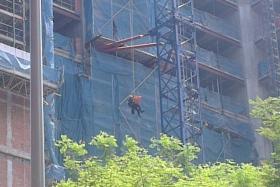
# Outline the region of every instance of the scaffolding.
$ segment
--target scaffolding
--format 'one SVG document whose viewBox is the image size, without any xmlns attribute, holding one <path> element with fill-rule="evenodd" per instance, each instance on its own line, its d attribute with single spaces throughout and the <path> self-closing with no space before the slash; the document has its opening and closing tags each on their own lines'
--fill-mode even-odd
<svg viewBox="0 0 280 187">
<path fill-rule="evenodd" d="M 26 50 L 27 45 L 26 36 L 26 22 L 27 18 L 26 14 L 28 14 L 28 9 L 26 9 L 26 4 L 28 4 L 27 1 L 15 0 L 2 0 L 0 6 L 0 40 L 1 42 L 9 45 L 19 49 Z"/>
<path fill-rule="evenodd" d="M 74 11 L 76 10 L 75 1 L 76 0 L 53 0 L 54 5 L 56 5 L 60 7 L 61 8 L 68 9 L 66 10 Z"/>
<path fill-rule="evenodd" d="M 167 0 L 163 1 L 154 1 L 155 5 L 155 22 L 157 46 L 157 61 L 159 68 L 159 81 L 161 117 L 161 125 L 163 133 L 178 137 L 182 140 L 183 143 L 192 142 L 198 144 L 203 149 L 201 113 L 200 114 L 199 81 L 199 72 L 196 57 L 196 30 L 194 24 L 194 17 L 193 13 L 194 7 L 192 0 Z M 182 7 L 187 7 L 192 13 L 188 16 L 181 16 L 179 9 Z"/>
<path fill-rule="evenodd" d="M 243 79 L 244 77 L 242 70 L 241 64 L 235 60 L 217 54 L 212 51 L 209 51 L 203 48 L 199 47 L 197 47 L 197 59 L 200 67 L 203 68 L 202 66 L 207 66 L 211 68 L 220 72 L 220 74 L 229 74 L 229 76 L 233 76 L 239 79 Z"/>
<path fill-rule="evenodd" d="M 267 17 L 269 25 L 270 34 L 269 41 L 271 47 L 269 53 L 272 59 L 271 70 L 272 81 L 273 87 L 273 91 L 272 95 L 277 96 L 279 96 L 280 94 L 280 65 L 279 50 L 277 34 L 276 19 L 276 13 L 274 7 L 274 0 L 268 0 L 265 7 L 266 7 L 267 13 Z"/>
<path fill-rule="evenodd" d="M 266 47 L 264 49 L 266 57 L 259 62 L 258 67 L 259 80 L 263 82 L 263 85 L 270 89 L 269 95 L 274 96 L 278 96 L 280 93 L 280 68 L 279 45 L 279 17 L 279 11 L 277 14 L 277 5 L 274 4 L 278 1 L 271 0 L 259 1 L 252 5 L 257 5 L 257 3 L 261 5 L 261 12 L 263 19 L 262 35 L 258 38 L 257 42 Z"/>
</svg>

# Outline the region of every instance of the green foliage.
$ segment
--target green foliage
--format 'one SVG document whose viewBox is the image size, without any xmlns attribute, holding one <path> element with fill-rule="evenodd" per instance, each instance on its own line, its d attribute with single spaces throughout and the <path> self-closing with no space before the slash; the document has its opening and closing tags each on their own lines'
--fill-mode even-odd
<svg viewBox="0 0 280 187">
<path fill-rule="evenodd" d="M 79 144 L 73 141 L 66 136 L 62 134 L 61 139 L 57 144 L 57 145 L 60 149 L 61 154 L 70 156 L 74 158 L 83 156 L 88 153 L 87 152 L 85 149 L 85 144 L 81 143 Z"/>
<path fill-rule="evenodd" d="M 273 167 L 267 168 L 267 167 L 263 169 L 269 170 L 270 174 L 266 177 L 270 180 L 267 182 L 268 186 L 280 186 L 280 98 L 276 98 L 270 97 L 264 100 L 257 98 L 253 101 L 249 101 L 252 106 L 252 110 L 251 115 L 256 118 L 260 119 L 262 123 L 261 127 L 258 130 L 259 133 L 272 142 L 274 148 L 274 152 L 272 154 L 272 159 L 271 163 Z"/>
<path fill-rule="evenodd" d="M 194 166 L 191 161 L 197 159 L 197 154 L 199 153 L 200 149 L 197 147 L 190 144 L 183 145 L 181 141 L 173 137 L 170 137 L 164 134 L 162 134 L 159 140 L 153 138 L 150 147 L 156 149 L 156 155 L 158 156 L 165 161 L 173 163 L 176 166 L 181 167 L 183 168 L 185 172 L 190 172 L 194 167 Z"/>
<path fill-rule="evenodd" d="M 229 161 L 222 163 L 195 165 L 192 162 L 196 159 L 199 152 L 199 148 L 193 145 L 188 144 L 184 145 L 177 139 L 163 134 L 159 139 L 152 139 L 152 143 L 149 147 L 153 149 L 153 155 L 148 154 L 147 150 L 139 146 L 136 140 L 128 136 L 126 137 L 122 147 L 124 151 L 122 155 L 116 155 L 116 150 L 118 147 L 115 137 L 102 132 L 93 138 L 89 145 L 93 147 L 102 154 L 89 155 L 85 148 L 85 144 L 81 142 L 77 143 L 63 135 L 57 144 L 64 159 L 64 165 L 67 169 L 69 175 L 68 179 L 57 184 L 57 187 L 121 187 L 186 187 L 184 186 L 194 187 L 276 187 L 280 186 L 280 173 L 277 167 L 280 160 L 280 98 L 269 98 L 265 100 L 258 98 L 254 101 L 251 101 L 252 107 L 252 116 L 260 119 L 262 123 L 259 133 L 273 142 L 275 150 L 273 154 L 273 164 L 266 163 L 263 166 L 257 167 L 250 164 L 243 164 L 239 165 L 233 162 Z"/>
<path fill-rule="evenodd" d="M 90 145 L 103 152 L 101 155 L 89 156 L 85 148 L 85 144 L 74 142 L 63 135 L 61 139 L 57 144 L 64 158 L 64 163 L 70 175 L 68 179 L 57 184 L 57 187 L 113 187 L 181 187 L 189 186 L 192 187 L 202 186 L 211 187 L 259 187 L 268 186 L 268 180 L 265 179 L 271 174 L 275 173 L 274 169 L 268 166 L 264 169 L 250 165 L 251 164 L 238 165 L 232 162 L 222 163 L 218 163 L 211 165 L 200 165 L 196 166 L 190 162 L 197 158 L 199 148 L 192 145 L 183 145 L 178 139 L 165 135 L 161 135 L 160 139 L 152 139 L 151 147 L 155 150 L 155 155 L 150 155 L 147 150 L 139 146 L 137 141 L 132 138 L 127 136 L 123 144 L 125 152 L 121 155 L 116 155 L 115 150 L 117 147 L 116 139 L 114 137 L 102 132 L 91 140 Z"/>
<path fill-rule="evenodd" d="M 181 168 L 176 167 L 171 163 L 166 162 L 159 157 L 158 156 L 154 157 L 148 154 L 146 150 L 138 146 L 138 142 L 127 136 L 124 142 L 124 147 L 127 151 L 121 156 L 117 156 L 114 154 L 114 150 L 117 146 L 116 141 L 114 137 L 102 132 L 93 139 L 90 144 L 103 151 L 104 154 L 100 156 L 90 157 L 85 158 L 83 161 L 71 160 L 69 155 L 73 155 L 69 149 L 73 148 L 73 152 L 77 152 L 77 147 L 75 143 L 64 137 L 62 139 L 58 144 L 64 157 L 65 167 L 69 170 L 71 174 L 76 174 L 73 176 L 71 175 L 71 178 L 56 185 L 59 187 L 70 186 L 92 186 L 96 187 L 107 186 L 119 186 L 123 187 L 146 186 L 170 186 L 179 180 L 185 178 Z"/>
<path fill-rule="evenodd" d="M 264 100 L 258 98 L 255 100 L 250 102 L 253 107 L 251 114 L 252 116 L 257 118 L 261 120 L 262 121 L 262 125 L 258 131 L 262 135 L 270 140 L 274 142 L 278 142 L 279 144 L 280 138 L 280 98 L 276 98 L 270 97 Z"/>
<path fill-rule="evenodd" d="M 112 137 L 106 133 L 102 132 L 100 134 L 93 138 L 89 145 L 92 145 L 96 147 L 96 148 L 101 150 L 103 151 L 103 155 L 101 157 L 102 159 L 107 160 L 111 158 L 115 155 L 115 150 L 117 146 L 117 142 L 113 135 Z"/>
<path fill-rule="evenodd" d="M 228 162 L 226 163 L 217 163 L 212 165 L 208 165 L 198 166 L 193 172 L 187 181 L 186 186 L 194 187 L 199 186 L 224 187 L 222 186 L 237 187 L 260 187 L 265 186 L 265 182 L 262 178 L 263 174 L 260 168 L 253 166 L 249 164 L 238 165 L 233 162 Z"/>
</svg>

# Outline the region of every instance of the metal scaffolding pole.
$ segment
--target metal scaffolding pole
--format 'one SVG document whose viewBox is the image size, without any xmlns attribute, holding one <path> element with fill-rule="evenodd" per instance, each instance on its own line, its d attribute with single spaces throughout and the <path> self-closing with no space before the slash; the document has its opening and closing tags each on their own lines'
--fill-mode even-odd
<svg viewBox="0 0 280 187">
<path fill-rule="evenodd" d="M 197 143 L 201 148 L 202 152 L 201 161 L 205 162 L 204 151 L 201 112 L 201 107 L 199 91 L 200 85 L 198 64 L 196 58 L 196 49 L 197 45 L 196 38 L 196 30 L 194 22 L 194 0 L 160 0 L 162 1 L 154 0 L 155 18 L 155 31 L 157 44 L 157 61 L 159 73 L 159 88 L 161 119 L 161 128 L 163 133 L 180 138 L 183 143 Z M 190 11 L 190 16 L 185 16 L 180 13 L 179 8 L 181 8 L 184 7 Z"/>
<path fill-rule="evenodd" d="M 41 11 L 41 1 L 35 0 L 31 0 L 31 47 L 31 187 L 45 187 L 45 180 L 44 157 L 44 135 L 43 112 L 43 87 L 42 64 L 42 34 Z"/>
</svg>

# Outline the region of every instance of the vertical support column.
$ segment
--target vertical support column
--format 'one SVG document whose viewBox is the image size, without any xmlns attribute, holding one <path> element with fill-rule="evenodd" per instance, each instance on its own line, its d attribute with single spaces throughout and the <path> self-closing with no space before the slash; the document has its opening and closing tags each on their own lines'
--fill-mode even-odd
<svg viewBox="0 0 280 187">
<path fill-rule="evenodd" d="M 113 106 L 112 111 L 113 109 L 113 118 L 115 129 L 115 136 L 117 140 L 118 147 L 117 150 L 117 154 L 121 154 L 121 150 L 120 149 L 122 142 L 122 136 L 120 122 L 120 111 L 119 106 L 120 108 L 119 93 L 119 86 L 118 79 L 117 75 L 112 75 L 112 92 Z"/>
<path fill-rule="evenodd" d="M 74 11 L 79 14 L 81 13 L 81 4 L 84 3 L 80 0 L 73 0 L 75 1 L 74 4 Z"/>
<path fill-rule="evenodd" d="M 7 187 L 13 187 L 13 164 L 12 160 L 7 159 Z"/>
<path fill-rule="evenodd" d="M 29 31 L 26 29 L 26 19 L 27 21 L 26 16 L 26 5 L 25 0 L 22 2 L 22 8 L 23 14 L 22 12 L 23 22 L 23 37 L 24 49 L 22 50 L 27 50 L 26 33 L 27 32 Z"/>
<path fill-rule="evenodd" d="M 163 45 L 157 45 L 157 63 L 159 67 L 159 85 L 161 120 L 161 124 L 162 132 L 179 138 L 184 142 L 183 133 L 183 122 L 181 96 L 179 75 L 178 77 L 179 70 L 178 66 L 180 64 L 178 60 L 179 57 L 177 49 L 175 26 L 176 26 L 175 13 L 175 9 L 174 0 L 158 1 L 154 0 L 155 12 L 155 19 L 156 31 L 155 31 L 157 43 Z"/>
<path fill-rule="evenodd" d="M 7 137 L 6 143 L 7 141 L 7 146 L 10 148 L 12 148 L 12 143 L 13 135 L 12 130 L 11 117 L 12 113 L 11 115 L 12 110 L 11 107 L 12 109 L 11 104 L 11 93 L 9 92 L 7 92 L 7 134 L 6 139 Z"/>
<path fill-rule="evenodd" d="M 82 13 L 83 17 L 82 19 L 83 29 L 83 39 L 82 43 L 83 49 L 83 58 L 84 64 L 83 62 L 85 76 L 90 79 L 92 76 L 92 57 L 94 50 L 92 44 L 94 41 L 95 40 L 94 35 L 94 1 L 90 1 L 84 0 L 86 1 L 82 1 L 81 8 Z"/>
<path fill-rule="evenodd" d="M 279 96 L 280 94 L 280 66 L 279 49 L 277 33 L 277 30 L 275 22 L 276 20 L 274 6 L 274 1 L 272 0 L 268 0 L 267 3 L 267 12 L 268 16 L 270 37 L 269 38 L 269 42 L 271 46 L 271 51 L 270 51 L 272 59 L 271 70 L 272 75 L 273 91 L 272 95 L 275 96 Z"/>
<path fill-rule="evenodd" d="M 43 87 L 42 64 L 42 34 L 41 5 L 41 1 L 35 0 L 31 0 L 31 62 L 31 187 L 44 187 L 45 185 L 44 147 L 44 134 L 43 111 Z"/>
<path fill-rule="evenodd" d="M 258 81 L 258 63 L 260 59 L 257 58 L 256 48 L 254 40 L 254 36 L 255 30 L 260 28 L 256 28 L 253 24 L 254 23 L 253 16 L 253 11 L 250 3 L 246 1 L 240 0 L 239 3 L 239 12 L 240 20 L 241 36 L 242 40 L 241 40 L 243 55 L 243 67 L 246 79 L 245 80 L 247 92 L 248 99 L 253 99 L 257 96 L 262 96 L 263 94 Z M 257 133 L 255 133 L 256 140 L 254 146 L 258 153 L 259 160 L 264 160 L 269 158 L 270 152 L 271 147 L 269 142 Z M 251 119 L 252 128 L 257 130 L 260 126 L 260 124 L 257 120 Z M 264 6 L 261 7 L 265 8 Z"/>
</svg>

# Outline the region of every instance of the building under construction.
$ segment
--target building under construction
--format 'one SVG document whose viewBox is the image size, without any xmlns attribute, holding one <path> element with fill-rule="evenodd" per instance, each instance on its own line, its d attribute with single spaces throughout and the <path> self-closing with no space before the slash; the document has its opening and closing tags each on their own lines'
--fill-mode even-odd
<svg viewBox="0 0 280 187">
<path fill-rule="evenodd" d="M 137 139 L 143 146 L 149 145 L 150 138 L 157 137 L 162 133 L 178 137 L 185 143 L 196 143 L 201 149 L 198 161 L 202 163 L 221 161 L 232 159 L 238 162 L 258 162 L 269 157 L 271 150 L 270 144 L 254 132 L 259 123 L 249 117 L 249 105 L 248 100 L 257 97 L 279 96 L 280 70 L 278 39 L 280 24 L 280 2 L 275 0 L 122 0 L 42 0 L 44 85 L 44 108 L 46 171 L 48 182 L 62 179 L 65 174 L 60 157 L 53 143 L 64 133 L 73 139 L 87 142 L 102 130 L 114 135 L 120 144 L 125 135 L 130 135 Z M 30 109 L 29 105 L 30 87 L 30 23 L 29 0 L 0 0 L 0 183 L 1 187 L 30 186 Z M 141 117 L 131 113 L 127 100 L 130 95 L 142 95 L 142 107 L 144 111 Z"/>
</svg>

